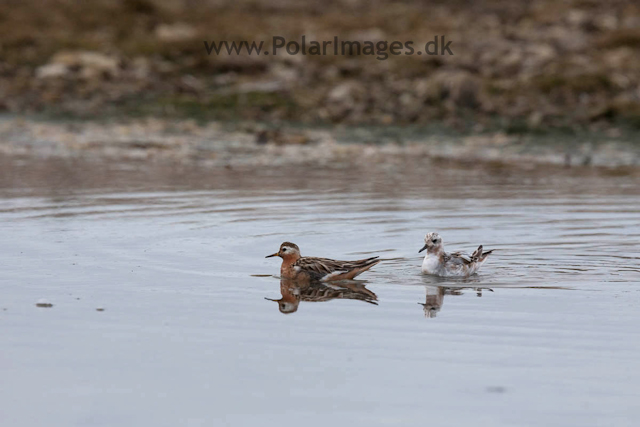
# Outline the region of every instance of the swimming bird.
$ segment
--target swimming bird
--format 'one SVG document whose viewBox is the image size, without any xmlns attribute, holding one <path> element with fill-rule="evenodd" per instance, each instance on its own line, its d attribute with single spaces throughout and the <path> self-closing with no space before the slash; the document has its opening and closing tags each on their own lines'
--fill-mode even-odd
<svg viewBox="0 0 640 427">
<path fill-rule="evenodd" d="M 278 256 L 283 259 L 280 272 L 283 278 L 297 280 L 318 280 L 322 281 L 341 280 L 347 280 L 352 279 L 380 262 L 377 256 L 365 259 L 353 261 L 341 261 L 324 258 L 310 257 L 302 257 L 299 248 L 295 243 L 285 242 L 281 244 L 279 251 L 273 254 L 266 256 L 266 258 Z"/>
<path fill-rule="evenodd" d="M 425 244 L 419 253 L 426 249 L 427 253 L 423 261 L 422 268 L 422 272 L 428 274 L 447 277 L 467 277 L 477 272 L 487 257 L 494 250 L 484 251 L 482 245 L 471 255 L 461 252 L 446 253 L 443 246 L 442 239 L 436 232 L 430 232 L 425 237 Z"/>
</svg>

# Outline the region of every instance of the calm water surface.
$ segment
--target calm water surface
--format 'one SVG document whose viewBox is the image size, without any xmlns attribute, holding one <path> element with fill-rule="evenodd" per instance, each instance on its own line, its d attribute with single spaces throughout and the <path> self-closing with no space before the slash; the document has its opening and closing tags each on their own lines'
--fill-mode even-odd
<svg viewBox="0 0 640 427">
<path fill-rule="evenodd" d="M 206 426 L 337 425 L 636 426 L 640 420 L 640 187 L 637 175 L 588 170 L 516 169 L 438 163 L 357 170 L 290 168 L 215 172 L 180 166 L 105 165 L 74 161 L 0 160 L 0 422 L 7 426 Z M 286 240 L 297 243 L 304 254 L 349 259 L 379 254 L 386 260 L 356 281 L 337 285 L 296 286 L 279 280 L 279 261 L 263 258 Z M 497 249 L 478 275 L 466 280 L 434 279 L 420 275 L 422 238 L 427 231 L 439 231 L 449 250 Z M 55 305 L 51 308 L 35 307 L 42 298 Z"/>
</svg>

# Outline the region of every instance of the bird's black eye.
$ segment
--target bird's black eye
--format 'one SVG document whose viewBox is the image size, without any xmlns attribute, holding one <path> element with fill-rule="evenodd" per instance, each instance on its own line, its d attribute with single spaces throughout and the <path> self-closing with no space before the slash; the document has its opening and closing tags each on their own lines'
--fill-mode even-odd
<svg viewBox="0 0 640 427">
<path fill-rule="evenodd" d="M 437 243 L 437 239 L 432 239 L 433 244 L 434 243 Z"/>
</svg>

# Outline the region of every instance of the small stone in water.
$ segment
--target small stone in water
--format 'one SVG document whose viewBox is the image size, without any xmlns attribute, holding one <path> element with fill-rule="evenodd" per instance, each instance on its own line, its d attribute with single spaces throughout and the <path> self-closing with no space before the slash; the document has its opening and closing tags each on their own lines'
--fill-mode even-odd
<svg viewBox="0 0 640 427">
<path fill-rule="evenodd" d="M 104 308 L 100 307 L 95 309 L 97 310 L 95 311 L 97 311 L 101 312 L 105 310 Z"/>
<path fill-rule="evenodd" d="M 53 307 L 53 304 L 48 301 L 49 300 L 43 299 L 39 299 L 36 303 L 37 308 L 38 307 L 42 307 L 47 308 Z"/>
</svg>

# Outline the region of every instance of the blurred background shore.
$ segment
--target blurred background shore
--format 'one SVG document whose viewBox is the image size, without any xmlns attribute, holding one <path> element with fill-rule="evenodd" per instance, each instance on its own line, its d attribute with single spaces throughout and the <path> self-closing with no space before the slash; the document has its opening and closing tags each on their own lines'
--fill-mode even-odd
<svg viewBox="0 0 640 427">
<path fill-rule="evenodd" d="M 7 0 L 0 8 L 0 113 L 11 117 L 29 115 L 61 119 L 133 120 L 138 119 L 194 120 L 199 125 L 211 122 L 242 123 L 239 129 L 254 136 L 257 142 L 304 143 L 314 140 L 307 135 L 283 135 L 278 129 L 295 124 L 305 127 L 334 126 L 412 127 L 465 134 L 498 134 L 500 138 L 516 136 L 594 138 L 599 142 L 624 141 L 633 145 L 640 128 L 640 4 L 624 0 L 510 1 L 372 1 L 344 0 L 299 2 L 288 0 L 193 1 L 189 0 L 100 0 L 89 2 L 65 0 Z M 300 42 L 302 34 L 309 40 L 357 40 L 413 41 L 416 48 L 442 34 L 451 42 L 452 55 L 399 55 L 381 61 L 370 55 L 289 55 L 207 54 L 203 41 L 263 41 L 270 46 L 273 35 Z M 637 156 L 626 162 L 637 164 Z"/>
</svg>

